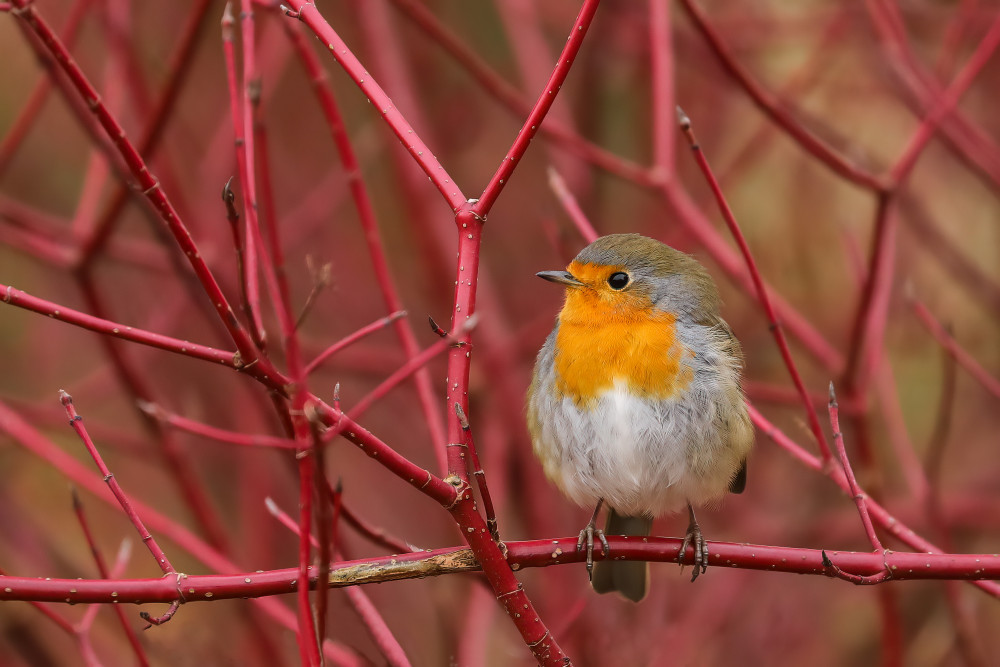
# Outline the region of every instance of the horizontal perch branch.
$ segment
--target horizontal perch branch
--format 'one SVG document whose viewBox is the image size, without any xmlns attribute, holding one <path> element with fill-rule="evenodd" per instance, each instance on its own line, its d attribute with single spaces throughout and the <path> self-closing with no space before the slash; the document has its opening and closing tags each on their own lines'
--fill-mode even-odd
<svg viewBox="0 0 1000 667">
<path fill-rule="evenodd" d="M 888 551 L 882 552 L 835 551 L 720 542 L 709 542 L 711 566 L 813 575 L 838 576 L 824 562 L 824 557 L 841 573 L 864 578 L 887 570 L 892 574 L 884 580 L 969 580 L 1000 579 L 1000 554 L 938 554 Z M 170 575 L 159 579 L 91 580 L 0 576 L 0 599 L 11 600 L 83 603 L 145 603 L 170 602 L 180 597 L 186 602 L 266 596 L 291 593 L 297 590 L 298 567 L 261 572 L 225 575 Z M 478 571 L 478 564 L 469 548 L 455 547 L 428 551 L 333 563 L 329 575 L 330 588 Z M 508 560 L 514 570 L 582 562 L 586 553 L 576 550 L 576 536 L 549 540 L 507 542 Z M 608 541 L 614 558 L 676 563 L 681 539 L 652 537 L 641 540 L 609 534 Z M 593 555 L 599 561 L 605 556 L 598 550 Z"/>
</svg>

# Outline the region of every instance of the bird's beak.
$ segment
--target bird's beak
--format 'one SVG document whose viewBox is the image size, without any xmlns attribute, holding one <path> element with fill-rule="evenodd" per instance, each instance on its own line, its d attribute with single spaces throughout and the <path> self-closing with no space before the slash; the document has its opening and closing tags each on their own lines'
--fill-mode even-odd
<svg viewBox="0 0 1000 667">
<path fill-rule="evenodd" d="M 584 286 L 584 284 L 567 271 L 542 271 L 535 274 L 539 277 L 548 281 L 561 284 L 572 287 L 577 287 Z"/>
</svg>

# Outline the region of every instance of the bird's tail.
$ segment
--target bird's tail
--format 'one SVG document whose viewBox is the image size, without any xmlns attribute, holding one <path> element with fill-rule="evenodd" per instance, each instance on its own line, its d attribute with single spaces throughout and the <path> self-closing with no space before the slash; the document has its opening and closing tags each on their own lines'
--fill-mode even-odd
<svg viewBox="0 0 1000 667">
<path fill-rule="evenodd" d="M 625 561 L 605 560 L 594 563 L 592 583 L 594 590 L 599 593 L 618 592 L 626 598 L 635 602 L 641 601 L 647 595 L 649 578 L 649 564 L 644 561 Z M 648 536 L 651 532 L 653 518 L 646 516 L 623 516 L 610 509 L 605 530 L 606 535 Z"/>
</svg>

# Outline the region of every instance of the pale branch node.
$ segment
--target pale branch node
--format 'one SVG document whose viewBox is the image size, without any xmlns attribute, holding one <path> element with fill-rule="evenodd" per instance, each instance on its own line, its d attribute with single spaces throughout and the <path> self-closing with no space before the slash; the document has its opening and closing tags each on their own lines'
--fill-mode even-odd
<svg viewBox="0 0 1000 667">
<path fill-rule="evenodd" d="M 329 586 L 334 587 L 342 587 L 370 583 L 376 583 L 397 580 L 420 578 L 447 574 L 480 570 L 480 566 L 471 549 L 463 549 L 438 555 L 415 561 L 393 561 L 378 563 L 366 563 L 329 571 Z"/>
</svg>

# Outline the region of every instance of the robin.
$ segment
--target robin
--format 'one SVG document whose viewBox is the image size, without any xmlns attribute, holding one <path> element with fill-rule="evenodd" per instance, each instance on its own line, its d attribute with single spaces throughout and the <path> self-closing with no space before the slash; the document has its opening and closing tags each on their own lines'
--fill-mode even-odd
<svg viewBox="0 0 1000 667">
<path fill-rule="evenodd" d="M 682 564 L 688 544 L 695 548 L 693 580 L 707 569 L 708 553 L 693 507 L 722 498 L 726 492 L 741 493 L 746 484 L 746 460 L 754 438 L 741 387 L 742 354 L 740 345 L 719 313 L 720 299 L 712 278 L 697 260 L 658 241 L 632 233 L 603 236 L 582 250 L 564 271 L 542 271 L 538 277 L 566 286 L 565 302 L 553 330 L 539 352 L 527 398 L 527 419 L 535 451 L 548 477 L 576 504 L 597 507 L 588 525 L 580 534 L 577 549 L 587 548 L 587 566 L 594 589 L 600 593 L 615 591 L 638 603 L 648 589 L 648 563 L 606 560 L 593 565 L 592 555 L 595 534 L 607 556 L 609 548 L 604 534 L 649 536 L 653 517 L 687 508 L 690 521 L 678 560 Z M 605 531 L 594 528 L 603 503 L 609 508 Z"/>
</svg>

